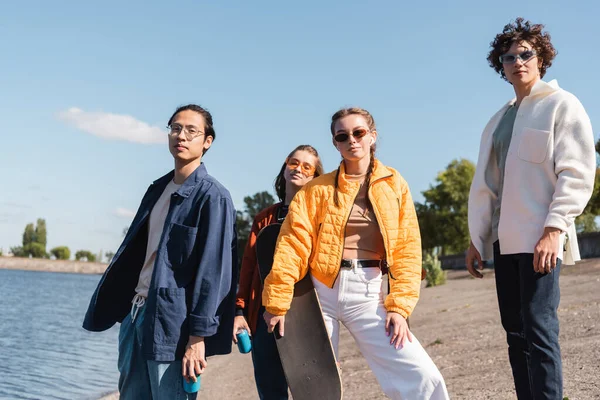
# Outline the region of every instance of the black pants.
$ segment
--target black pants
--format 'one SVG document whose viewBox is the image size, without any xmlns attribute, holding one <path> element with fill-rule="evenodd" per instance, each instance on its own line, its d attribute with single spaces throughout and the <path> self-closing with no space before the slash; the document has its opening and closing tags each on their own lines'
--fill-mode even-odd
<svg viewBox="0 0 600 400">
<path fill-rule="evenodd" d="M 262 316 L 265 310 L 264 307 L 261 307 L 256 328 L 252 336 L 252 357 L 254 368 L 254 374 L 258 392 L 261 400 L 288 400 L 288 387 L 273 333 L 268 333 L 266 324 Z"/>
<path fill-rule="evenodd" d="M 541 399 L 563 400 L 562 366 L 560 348 L 558 340 L 559 332 L 559 322 L 557 312 L 560 299 L 559 279 L 560 267 L 560 259 L 555 270 L 548 274 L 536 273 L 533 268 L 533 254 L 528 253 L 500 255 L 498 241 L 494 245 L 494 259 L 497 294 L 502 324 L 507 334 L 508 350 L 518 400 Z"/>
</svg>

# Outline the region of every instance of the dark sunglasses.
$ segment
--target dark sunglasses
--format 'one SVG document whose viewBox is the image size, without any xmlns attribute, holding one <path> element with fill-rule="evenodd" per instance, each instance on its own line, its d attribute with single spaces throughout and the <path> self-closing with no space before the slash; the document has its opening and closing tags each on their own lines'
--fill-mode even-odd
<svg viewBox="0 0 600 400">
<path fill-rule="evenodd" d="M 511 54 L 506 54 L 502 55 L 499 57 L 499 61 L 504 64 L 512 64 L 516 63 L 517 59 L 521 60 L 522 64 L 526 62 L 537 55 L 537 53 L 533 50 L 526 50 L 517 55 Z"/>
<path fill-rule="evenodd" d="M 359 128 L 352 131 L 351 134 L 357 141 L 363 138 L 369 131 L 363 128 Z M 348 140 L 350 136 L 350 133 L 343 132 L 335 135 L 334 136 L 334 140 L 337 142 L 344 142 Z"/>
</svg>

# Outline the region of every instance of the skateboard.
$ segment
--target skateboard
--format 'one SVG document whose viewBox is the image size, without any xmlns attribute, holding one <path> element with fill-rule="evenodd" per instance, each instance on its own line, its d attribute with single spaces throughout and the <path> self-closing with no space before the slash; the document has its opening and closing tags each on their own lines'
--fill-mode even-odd
<svg viewBox="0 0 600 400">
<path fill-rule="evenodd" d="M 317 294 L 309 274 L 295 284 L 293 298 L 290 309 L 285 316 L 285 337 L 279 337 L 277 327 L 275 333 L 276 343 L 288 385 L 294 400 L 338 400 L 342 398 L 343 392 L 340 371 L 337 365 L 332 345 L 326 328 Z M 277 238 L 282 224 L 271 224 L 262 229 L 257 236 L 256 249 L 260 276 L 263 281 L 271 270 Z"/>
</svg>

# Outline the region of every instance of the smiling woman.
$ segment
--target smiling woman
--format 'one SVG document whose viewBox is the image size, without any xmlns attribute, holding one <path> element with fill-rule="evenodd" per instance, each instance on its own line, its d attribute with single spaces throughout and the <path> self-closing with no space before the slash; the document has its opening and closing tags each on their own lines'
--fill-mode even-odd
<svg viewBox="0 0 600 400">
<path fill-rule="evenodd" d="M 562 364 L 558 337 L 559 327 L 557 310 L 560 298 L 559 275 L 561 263 L 571 264 L 580 259 L 574 220 L 584 209 L 592 193 L 596 162 L 592 127 L 584 108 L 575 96 L 559 87 L 557 81 L 545 82 L 541 80 L 557 54 L 543 25 L 518 18 L 495 37 L 487 58 L 491 67 L 513 86 L 515 96 L 491 118 L 482 135 L 479 158 L 469 197 L 469 225 L 471 244 L 467 254 L 467 267 L 473 276 L 481 278 L 481 273 L 474 268 L 474 260 L 483 269 L 483 261 L 493 257 L 496 271 L 496 285 L 502 323 L 506 332 L 516 391 L 519 398 L 562 398 Z"/>
</svg>

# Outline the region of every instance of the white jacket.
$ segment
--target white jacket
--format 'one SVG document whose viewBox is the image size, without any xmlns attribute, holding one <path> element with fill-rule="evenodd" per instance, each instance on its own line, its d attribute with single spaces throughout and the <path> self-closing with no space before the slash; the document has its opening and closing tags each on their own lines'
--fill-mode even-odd
<svg viewBox="0 0 600 400">
<path fill-rule="evenodd" d="M 529 96 L 524 98 L 518 110 L 506 161 L 498 234 L 501 254 L 532 253 L 545 227 L 555 227 L 562 231 L 558 254 L 565 264 L 572 264 L 580 258 L 574 221 L 583 211 L 592 194 L 596 167 L 594 140 L 591 123 L 582 105 L 574 95 L 560 88 L 555 80 L 548 83 L 540 80 L 534 86 Z M 493 150 L 493 133 L 506 111 L 517 99 L 513 99 L 493 116 L 483 131 L 476 171 L 470 190 L 468 214 L 469 229 L 472 241 L 484 260 L 493 258 L 491 227 L 493 212 L 499 180 L 499 172 Z M 565 247 L 565 232 L 569 236 Z"/>
</svg>

